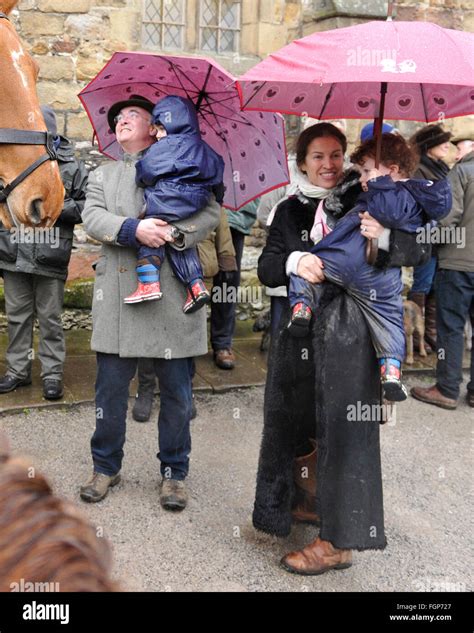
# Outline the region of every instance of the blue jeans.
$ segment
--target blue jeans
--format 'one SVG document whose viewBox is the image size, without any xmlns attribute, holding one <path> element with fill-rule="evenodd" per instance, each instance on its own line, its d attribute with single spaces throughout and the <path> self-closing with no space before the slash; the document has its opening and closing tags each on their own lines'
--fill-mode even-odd
<svg viewBox="0 0 474 633">
<path fill-rule="evenodd" d="M 464 326 L 469 314 L 472 322 L 474 322 L 474 272 L 466 272 L 443 269 L 439 269 L 436 275 L 435 284 L 437 315 L 437 338 L 438 358 L 436 374 L 438 390 L 447 398 L 458 399 L 462 380 L 462 363 L 464 348 Z M 471 353 L 470 381 L 466 388 L 470 393 L 474 393 L 474 352 Z"/>
<path fill-rule="evenodd" d="M 111 476 L 121 471 L 126 431 L 126 420 L 129 392 L 129 385 L 136 372 L 138 358 L 123 358 L 113 354 L 97 353 L 96 402 L 96 429 L 91 440 L 92 457 L 95 471 Z M 160 410 L 158 420 L 158 433 L 160 471 L 163 477 L 184 480 L 188 473 L 191 447 L 190 422 L 192 401 L 191 368 L 192 358 L 171 359 L 153 359 L 160 390 Z"/>
<path fill-rule="evenodd" d="M 428 295 L 432 289 L 436 272 L 437 258 L 434 256 L 424 264 L 413 268 L 413 284 L 410 292 L 415 293 L 413 292 L 421 293 Z"/>
</svg>

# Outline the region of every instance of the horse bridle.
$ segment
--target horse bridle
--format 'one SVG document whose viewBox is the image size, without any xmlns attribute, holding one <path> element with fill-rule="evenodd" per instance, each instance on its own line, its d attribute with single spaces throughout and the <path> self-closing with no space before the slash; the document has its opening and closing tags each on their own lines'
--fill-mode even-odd
<svg viewBox="0 0 474 633">
<path fill-rule="evenodd" d="M 54 137 L 50 132 L 34 131 L 11 128 L 0 128 L 0 144 L 29 145 L 40 145 L 45 146 L 47 152 L 34 162 L 22 172 L 11 182 L 5 186 L 0 183 L 0 203 L 4 203 L 12 191 L 34 171 L 45 162 L 49 160 L 53 161 L 57 160 L 57 154 L 54 145 Z M 3 18 L 9 20 L 8 16 L 4 13 L 0 12 L 0 19 Z"/>
</svg>

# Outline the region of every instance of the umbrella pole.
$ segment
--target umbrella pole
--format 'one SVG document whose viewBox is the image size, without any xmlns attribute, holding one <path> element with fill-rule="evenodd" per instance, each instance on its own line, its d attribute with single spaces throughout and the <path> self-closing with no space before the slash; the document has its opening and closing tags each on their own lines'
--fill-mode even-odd
<svg viewBox="0 0 474 633">
<path fill-rule="evenodd" d="M 385 97 L 387 90 L 387 82 L 381 82 L 380 102 L 378 114 L 374 121 L 374 136 L 376 140 L 375 168 L 378 169 L 380 163 L 382 139 L 382 132 L 384 113 L 385 101 Z M 378 239 L 374 238 L 372 239 L 368 239 L 367 244 L 367 250 L 366 252 L 367 262 L 372 265 L 374 264 L 377 258 L 378 250 Z"/>
<path fill-rule="evenodd" d="M 374 136 L 376 140 L 376 149 L 375 164 L 375 168 L 378 169 L 380 161 L 381 152 L 382 136 L 383 121 L 384 115 L 385 101 L 385 97 L 387 90 L 387 82 L 382 82 L 381 85 L 380 100 L 380 104 L 378 114 L 374 121 Z"/>
<path fill-rule="evenodd" d="M 387 82 L 382 82 L 381 85 L 380 102 L 378 115 L 374 121 L 374 136 L 376 139 L 376 147 L 375 168 L 378 169 L 380 161 L 381 150 L 382 132 L 385 102 L 385 97 L 387 90 Z M 387 21 L 392 21 L 394 9 L 396 5 L 396 0 L 389 0 L 387 10 Z"/>
</svg>

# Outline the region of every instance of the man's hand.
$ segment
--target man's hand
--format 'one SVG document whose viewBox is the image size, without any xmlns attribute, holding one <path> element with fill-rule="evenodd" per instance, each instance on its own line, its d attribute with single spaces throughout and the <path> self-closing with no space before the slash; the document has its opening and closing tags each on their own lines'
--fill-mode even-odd
<svg viewBox="0 0 474 633">
<path fill-rule="evenodd" d="M 163 245 L 168 242 L 170 243 L 175 241 L 170 234 L 171 225 L 164 221 L 156 218 L 148 218 L 150 219 L 141 220 L 137 226 L 136 235 L 136 239 L 143 244 L 149 247 L 156 248 Z"/>
<path fill-rule="evenodd" d="M 298 276 L 299 276 L 311 283 L 321 283 L 325 280 L 323 269 L 324 265 L 321 259 L 315 255 L 311 254 L 308 254 L 301 257 L 298 264 L 297 271 Z"/>
<path fill-rule="evenodd" d="M 366 211 L 363 213 L 358 213 L 361 220 L 361 227 L 360 229 L 363 236 L 367 238 L 379 238 L 384 231 L 384 227 Z"/>
</svg>

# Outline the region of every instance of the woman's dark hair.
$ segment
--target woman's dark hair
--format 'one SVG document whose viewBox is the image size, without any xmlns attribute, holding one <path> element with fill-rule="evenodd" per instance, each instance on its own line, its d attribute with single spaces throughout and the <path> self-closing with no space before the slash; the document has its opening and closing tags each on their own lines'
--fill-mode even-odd
<svg viewBox="0 0 474 633">
<path fill-rule="evenodd" d="M 403 137 L 397 134 L 382 134 L 381 155 L 379 161 L 387 167 L 393 164 L 398 165 L 401 173 L 409 178 L 415 170 L 419 161 L 419 157 L 414 147 L 409 144 Z M 375 159 L 376 153 L 376 139 L 373 138 L 361 144 L 351 155 L 350 159 L 352 163 L 361 165 L 367 157 Z"/>
<path fill-rule="evenodd" d="M 347 140 L 345 136 L 337 127 L 330 123 L 318 123 L 311 126 L 302 132 L 298 138 L 296 146 L 296 161 L 298 166 L 304 163 L 307 153 L 308 148 L 312 141 L 317 138 L 328 137 L 333 137 L 340 143 L 343 153 L 345 154 L 347 147 Z"/>
</svg>

